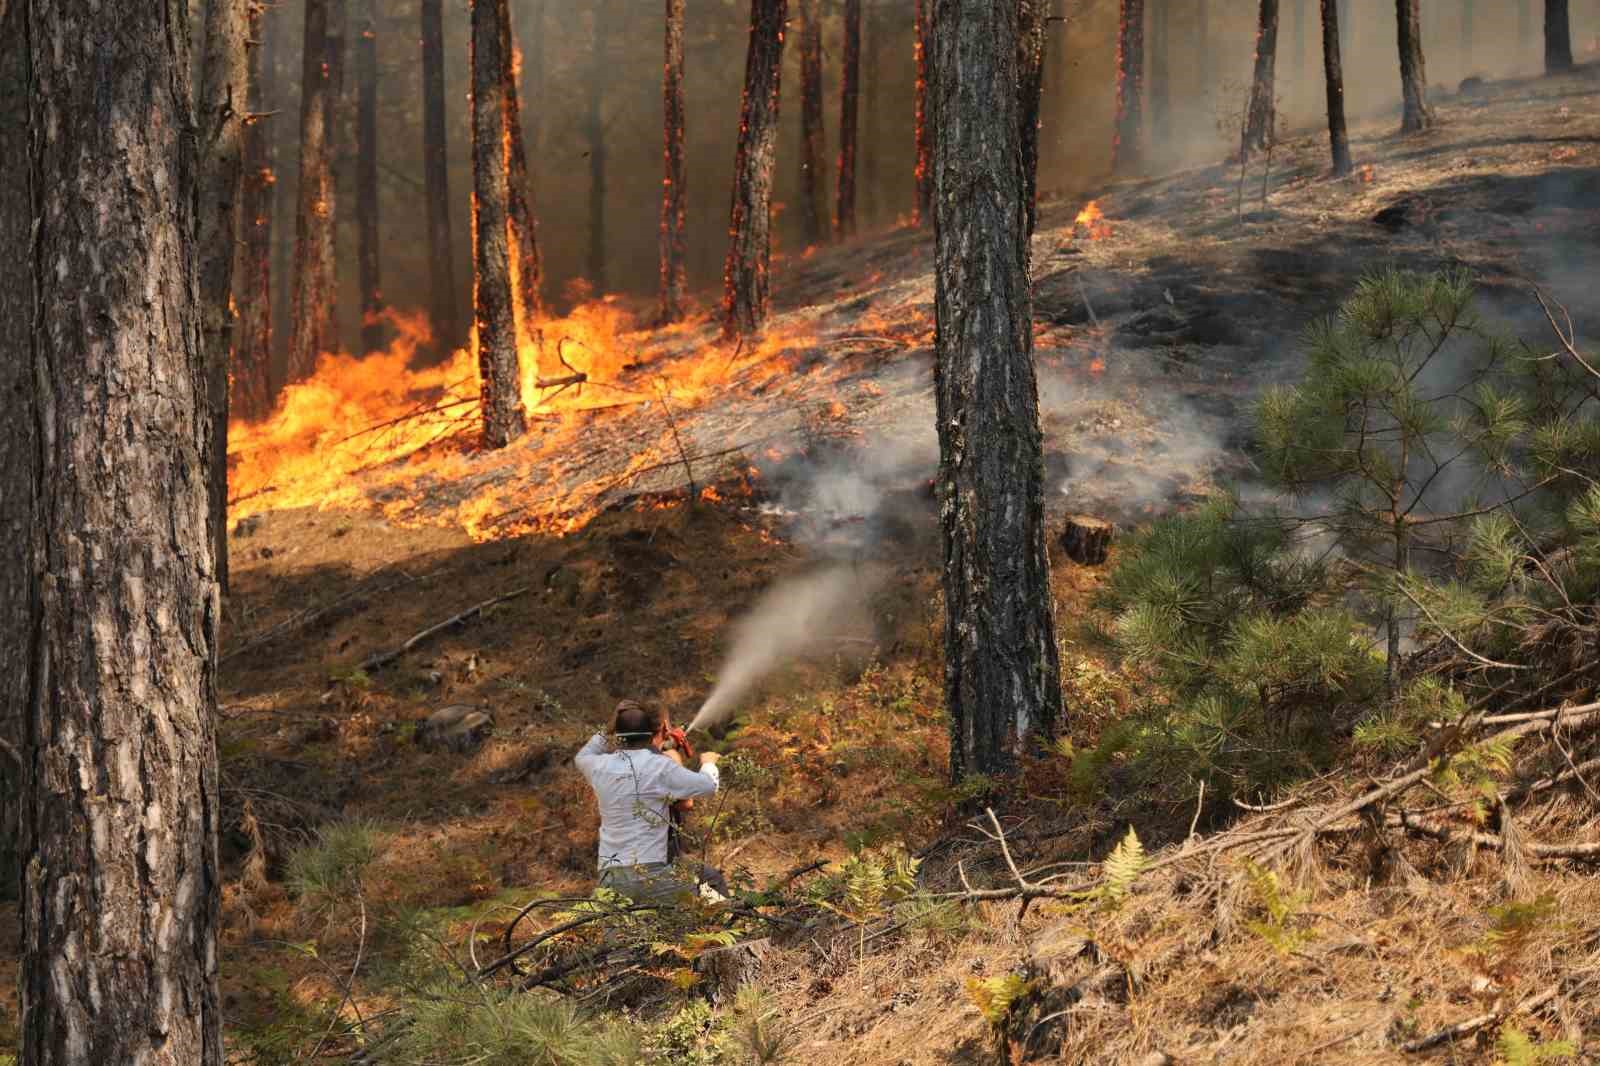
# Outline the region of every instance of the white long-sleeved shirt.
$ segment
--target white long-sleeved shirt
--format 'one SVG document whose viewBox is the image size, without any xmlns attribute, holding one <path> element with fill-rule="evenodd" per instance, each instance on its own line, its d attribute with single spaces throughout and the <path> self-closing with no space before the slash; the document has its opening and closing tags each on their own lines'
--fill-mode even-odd
<svg viewBox="0 0 1600 1066">
<path fill-rule="evenodd" d="M 596 733 L 577 754 L 574 761 L 595 792 L 601 815 L 598 860 L 600 870 L 615 866 L 628 867 L 667 861 L 670 804 L 676 800 L 710 796 L 718 790 L 719 776 L 716 765 L 708 764 L 698 771 L 690 770 L 668 757 L 647 748 L 609 751 L 606 736 Z"/>
</svg>

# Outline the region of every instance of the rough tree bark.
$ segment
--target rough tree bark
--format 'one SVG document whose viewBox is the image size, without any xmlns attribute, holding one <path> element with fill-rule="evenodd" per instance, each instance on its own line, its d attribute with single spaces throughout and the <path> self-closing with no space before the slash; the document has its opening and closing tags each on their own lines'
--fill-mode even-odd
<svg viewBox="0 0 1600 1066">
<path fill-rule="evenodd" d="M 210 433 L 208 444 L 209 530 L 217 583 L 225 593 L 227 586 L 227 461 L 231 351 L 234 343 L 233 272 L 237 249 L 243 125 L 247 109 L 246 41 L 249 0 L 210 0 L 205 11 L 201 84 L 196 106 L 200 149 L 201 198 L 197 247 L 203 346 Z"/>
<path fill-rule="evenodd" d="M 509 191 L 503 20 L 506 0 L 472 0 L 471 21 L 473 203 L 475 282 L 475 313 L 479 363 L 484 447 L 502 448 L 525 432 L 526 418 L 521 396 L 521 377 L 516 339 L 510 264 L 508 205 Z"/>
<path fill-rule="evenodd" d="M 379 80 L 377 53 L 377 0 L 360 0 L 360 26 L 356 49 L 356 73 L 358 84 L 356 187 L 355 200 L 358 234 L 358 262 L 361 303 L 361 345 L 364 352 L 373 352 L 383 348 L 384 331 L 381 319 L 384 308 L 381 285 L 378 162 L 378 102 Z"/>
<path fill-rule="evenodd" d="M 1144 0 L 1121 0 L 1118 46 L 1118 73 L 1116 118 L 1114 138 L 1113 170 L 1121 175 L 1137 171 L 1142 165 L 1143 102 L 1144 92 Z"/>
<path fill-rule="evenodd" d="M 853 235 L 856 230 L 856 188 L 860 79 L 862 0 L 844 0 L 844 49 L 841 82 L 839 133 L 840 141 L 835 208 L 835 225 L 837 233 L 841 238 Z"/>
<path fill-rule="evenodd" d="M 31 645 L 24 751 L 19 1062 L 34 1066 L 141 1063 L 147 1066 L 221 1066 L 223 1058 L 217 976 L 220 876 L 217 847 L 218 780 L 213 730 L 215 641 L 219 606 L 207 528 L 208 411 L 195 245 L 200 197 L 186 6 L 177 0 L 121 5 L 110 18 L 103 0 L 35 0 L 25 6 L 30 75 L 33 264 L 30 366 L 37 387 L 27 417 L 37 426 L 35 541 L 42 549 L 30 589 Z"/>
<path fill-rule="evenodd" d="M 882 215 L 882 202 L 879 160 L 882 131 L 882 99 L 881 76 L 885 20 L 877 0 L 862 0 L 865 4 L 863 35 L 862 78 L 864 102 L 863 122 L 866 133 L 859 159 L 861 186 L 861 205 L 868 225 L 875 224 Z"/>
<path fill-rule="evenodd" d="M 27 699 L 31 645 L 30 602 L 34 560 L 33 552 L 36 430 L 32 415 L 33 384 L 29 328 L 32 321 L 30 257 L 25 254 L 0 255 L 0 403 L 9 414 L 0 420 L 0 743 L 0 832 L 0 901 L 18 898 L 22 866 L 17 849 L 24 705 Z M 32 215 L 28 182 L 28 104 L 23 4 L 15 0 L 0 4 L 0 247 L 17 250 L 29 248 Z"/>
<path fill-rule="evenodd" d="M 1545 64 L 1547 74 L 1570 70 L 1574 64 L 1571 40 L 1569 0 L 1545 0 L 1544 24 Z"/>
<path fill-rule="evenodd" d="M 348 18 L 349 0 L 326 0 L 328 8 L 327 51 L 328 90 L 324 99 L 327 111 L 325 121 L 329 175 L 326 209 L 329 256 L 329 291 L 326 297 L 327 322 L 324 333 L 329 350 L 339 350 L 342 345 L 339 308 L 339 219 L 343 170 L 350 141 L 351 126 L 346 89 Z"/>
<path fill-rule="evenodd" d="M 233 362 L 233 379 L 230 408 L 240 416 L 251 420 L 265 416 L 272 406 L 271 373 L 273 330 L 272 284 L 273 217 L 275 204 L 274 143 L 269 118 L 249 120 L 244 129 L 240 222 L 241 252 L 234 289 L 239 316 Z M 247 111 L 252 115 L 265 115 L 277 94 L 271 79 L 275 68 L 271 46 L 276 37 L 264 27 L 264 5 L 254 3 L 249 6 L 248 38 L 257 43 L 247 50 Z"/>
<path fill-rule="evenodd" d="M 730 222 L 730 245 L 724 268 L 723 335 L 728 339 L 757 333 L 764 327 L 769 309 L 770 205 L 780 100 L 782 52 L 788 0 L 751 0 L 751 24 L 736 158 Z"/>
<path fill-rule="evenodd" d="M 936 0 L 935 28 L 939 137 L 935 150 L 936 326 L 935 382 L 941 458 L 939 480 L 945 559 L 946 663 L 945 696 L 952 729 L 951 776 L 1006 771 L 1028 732 L 1051 733 L 1061 712 L 1061 694 L 1044 526 L 1042 448 L 1032 347 L 1031 303 L 1019 139 L 1021 125 L 1017 94 L 1018 4 L 985 0 Z"/>
<path fill-rule="evenodd" d="M 801 142 L 799 178 L 801 190 L 800 218 L 804 242 L 810 247 L 824 242 L 828 232 L 828 212 L 826 200 L 826 141 L 823 111 L 823 62 L 819 0 L 798 0 L 800 31 L 799 41 Z"/>
<path fill-rule="evenodd" d="M 593 11 L 593 34 L 587 88 L 586 130 L 590 176 L 589 193 L 589 217 L 588 278 L 597 293 L 604 293 L 608 287 L 606 251 L 607 150 L 604 123 L 605 90 L 614 75 L 609 65 L 610 36 L 617 20 L 618 10 L 615 0 L 602 0 Z"/>
<path fill-rule="evenodd" d="M 429 311 L 436 342 L 446 350 L 460 341 L 461 334 L 454 266 L 449 187 L 442 17 L 442 0 L 421 0 L 421 30 L 423 161 L 430 280 Z"/>
<path fill-rule="evenodd" d="M 931 111 L 932 76 L 932 34 L 933 0 L 915 0 L 914 17 L 914 53 L 916 68 L 915 123 L 916 162 L 915 167 L 916 194 L 914 206 L 914 221 L 919 225 L 932 223 L 934 129 Z"/>
<path fill-rule="evenodd" d="M 543 271 L 534 194 L 525 145 L 518 77 L 516 41 L 508 3 L 501 6 L 505 90 L 505 106 L 509 168 L 508 213 L 513 271 L 514 311 L 518 326 L 516 338 L 535 341 L 538 335 L 538 324 L 544 313 L 542 298 Z"/>
<path fill-rule="evenodd" d="M 318 357 L 335 343 L 331 328 L 334 253 L 332 202 L 333 197 L 328 124 L 330 89 L 327 62 L 327 0 L 306 0 L 301 90 L 299 188 L 290 337 L 286 377 L 290 384 L 308 379 L 314 371 Z"/>
<path fill-rule="evenodd" d="M 1044 74 L 1044 64 L 1048 16 L 1048 0 L 1018 0 L 1018 39 L 1017 72 L 1019 128 L 1019 143 L 1025 213 L 1025 242 L 1031 242 L 1037 218 L 1037 176 L 1040 153 L 1040 119 Z M 1025 253 L 1031 245 L 1025 243 Z"/>
<path fill-rule="evenodd" d="M 1344 99 L 1344 86 L 1340 43 L 1337 0 L 1320 0 L 1327 112 L 1333 172 L 1335 176 L 1347 176 L 1353 168 L 1348 140 Z"/>
<path fill-rule="evenodd" d="M 1275 74 L 1279 17 L 1279 0 L 1260 0 L 1253 76 L 1242 146 L 1246 153 L 1267 148 L 1274 138 L 1276 122 L 1275 98 L 1276 86 Z"/>
<path fill-rule="evenodd" d="M 1402 133 L 1421 132 L 1433 124 L 1433 114 L 1426 97 L 1426 76 L 1421 27 L 1420 0 L 1396 0 L 1397 34 L 1403 101 Z"/>
<path fill-rule="evenodd" d="M 686 286 L 686 250 L 685 237 L 687 197 L 685 163 L 684 27 L 684 0 L 665 0 L 665 18 L 663 84 L 664 171 L 659 226 L 659 319 L 662 325 L 678 321 L 683 317 Z"/>
</svg>

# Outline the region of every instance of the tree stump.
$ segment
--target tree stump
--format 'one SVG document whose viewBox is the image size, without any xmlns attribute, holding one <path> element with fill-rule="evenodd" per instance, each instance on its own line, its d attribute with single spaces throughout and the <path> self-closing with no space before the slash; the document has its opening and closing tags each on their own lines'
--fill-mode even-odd
<svg viewBox="0 0 1600 1066">
<path fill-rule="evenodd" d="M 771 947 L 770 940 L 765 938 L 740 943 L 727 947 L 712 948 L 700 954 L 695 966 L 708 980 L 710 998 L 714 1004 L 731 1001 L 741 985 L 758 981 L 764 959 Z"/>
<path fill-rule="evenodd" d="M 1115 528 L 1113 524 L 1102 519 L 1087 515 L 1069 515 L 1061 539 L 1061 544 L 1069 558 L 1082 565 L 1089 566 L 1098 566 L 1106 561 Z"/>
</svg>

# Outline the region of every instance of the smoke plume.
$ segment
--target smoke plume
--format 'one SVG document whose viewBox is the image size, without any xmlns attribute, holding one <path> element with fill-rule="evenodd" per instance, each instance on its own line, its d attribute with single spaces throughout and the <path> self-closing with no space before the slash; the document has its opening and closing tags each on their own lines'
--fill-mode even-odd
<svg viewBox="0 0 1600 1066">
<path fill-rule="evenodd" d="M 707 729 L 728 719 L 751 688 L 768 674 L 782 666 L 834 646 L 837 637 L 861 617 L 872 580 L 866 572 L 851 566 L 834 566 L 775 584 L 735 627 L 732 647 L 719 673 L 717 684 L 690 724 L 689 729 Z"/>
</svg>

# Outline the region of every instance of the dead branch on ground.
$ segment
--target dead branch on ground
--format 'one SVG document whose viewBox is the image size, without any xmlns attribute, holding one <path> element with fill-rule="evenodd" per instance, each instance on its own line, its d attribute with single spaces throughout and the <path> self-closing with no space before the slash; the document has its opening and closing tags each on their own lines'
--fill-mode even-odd
<svg viewBox="0 0 1600 1066">
<path fill-rule="evenodd" d="M 376 654 L 363 661 L 359 669 L 364 672 L 369 672 L 397 659 L 424 641 L 440 632 L 463 622 L 498 604 L 520 597 L 530 590 L 527 585 L 506 594 L 484 601 L 419 632 L 396 648 Z"/>
</svg>

